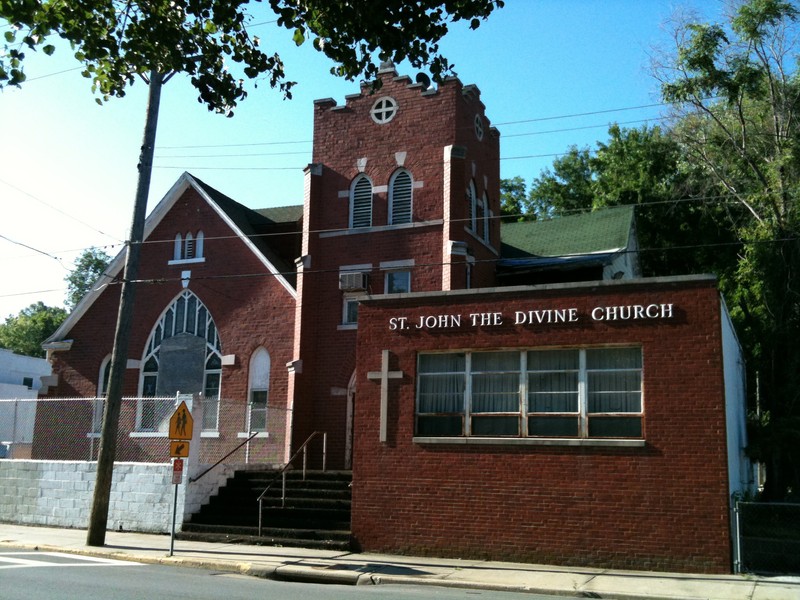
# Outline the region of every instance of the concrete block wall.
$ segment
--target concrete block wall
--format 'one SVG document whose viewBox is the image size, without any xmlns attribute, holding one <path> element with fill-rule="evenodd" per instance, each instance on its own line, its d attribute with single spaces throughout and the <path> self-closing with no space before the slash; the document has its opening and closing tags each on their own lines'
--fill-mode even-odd
<svg viewBox="0 0 800 600">
<path fill-rule="evenodd" d="M 0 460 L 0 522 L 61 527 L 85 528 L 88 523 L 96 475 L 96 463 L 77 461 Z M 146 532 L 165 533 L 170 530 L 174 497 L 171 466 L 167 464 L 115 463 L 107 528 Z M 178 487 L 178 516 L 183 515 L 187 492 L 185 483 Z M 191 504 L 195 504 L 197 499 L 194 493 Z"/>
</svg>

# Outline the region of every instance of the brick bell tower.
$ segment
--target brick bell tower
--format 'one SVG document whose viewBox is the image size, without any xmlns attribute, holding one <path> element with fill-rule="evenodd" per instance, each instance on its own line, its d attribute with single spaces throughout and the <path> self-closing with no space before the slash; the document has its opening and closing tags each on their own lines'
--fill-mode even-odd
<svg viewBox="0 0 800 600">
<path fill-rule="evenodd" d="M 297 448 L 314 430 L 328 433 L 328 464 L 334 468 L 349 467 L 358 307 L 359 296 L 458 289 L 492 286 L 500 247 L 499 132 L 489 124 L 478 88 L 451 77 L 435 88 L 422 73 L 415 82 L 406 76 L 399 77 L 393 64 L 381 65 L 379 90 L 365 84 L 340 107 L 332 98 L 314 101 L 313 163 L 306 168 L 302 256 L 298 261 L 298 301 L 290 393 L 293 400 L 292 449 Z"/>
</svg>

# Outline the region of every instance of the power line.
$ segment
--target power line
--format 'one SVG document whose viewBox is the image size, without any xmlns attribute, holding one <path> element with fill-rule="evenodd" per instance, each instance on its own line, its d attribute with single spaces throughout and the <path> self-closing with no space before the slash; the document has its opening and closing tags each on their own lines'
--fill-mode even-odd
<svg viewBox="0 0 800 600">
<path fill-rule="evenodd" d="M 0 238 L 1 238 L 15 245 L 25 248 L 34 252 L 45 256 L 58 262 L 61 267 L 68 271 L 69 269 L 65 266 L 60 258 L 47 252 L 34 247 L 24 243 L 12 239 L 0 233 Z"/>
<path fill-rule="evenodd" d="M 117 241 L 120 241 L 116 238 L 100 230 L 80 219 L 50 204 L 28 192 L 4 180 L 0 179 L 0 182 L 10 188 L 38 202 L 48 208 L 55 211 L 72 220 L 102 235 Z"/>
<path fill-rule="evenodd" d="M 642 105 L 638 106 L 601 110 L 569 114 L 535 118 L 522 120 L 494 123 L 492 124 L 497 126 L 512 125 L 527 123 L 573 118 L 618 112 L 643 109 L 648 108 L 669 106 L 669 104 L 663 103 L 656 103 L 654 104 Z"/>
</svg>

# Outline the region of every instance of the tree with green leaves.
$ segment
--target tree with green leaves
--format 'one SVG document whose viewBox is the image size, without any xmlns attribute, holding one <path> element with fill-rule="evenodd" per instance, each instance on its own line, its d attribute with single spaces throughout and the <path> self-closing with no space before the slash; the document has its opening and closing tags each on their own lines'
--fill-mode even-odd
<svg viewBox="0 0 800 600">
<path fill-rule="evenodd" d="M 40 50 L 46 54 L 55 53 L 54 37 L 66 40 L 101 98 L 121 97 L 137 75 L 148 78 L 154 69 L 163 74 L 186 73 L 199 94 L 198 100 L 212 110 L 230 115 L 237 102 L 247 97 L 246 82 L 266 74 L 271 85 L 290 97 L 294 82 L 287 78 L 280 55 L 262 49 L 262 41 L 247 29 L 255 20 L 254 4 L 247 0 L 158 0 L 151 2 L 112 0 L 85 0 L 79 3 L 56 0 L 0 0 L 0 16 L 12 26 L 5 34 L 5 52 L 0 54 L 0 85 L 21 85 L 26 79 L 24 64 L 26 52 Z M 352 80 L 359 77 L 374 78 L 382 61 L 409 61 L 414 68 L 428 68 L 436 82 L 452 72 L 452 66 L 439 50 L 439 43 L 451 23 L 466 19 L 475 30 L 504 0 L 371 0 L 368 11 L 359 3 L 348 0 L 268 0 L 277 22 L 298 45 L 309 43 L 333 61 L 332 73 Z"/>
<path fill-rule="evenodd" d="M 747 351 L 750 390 L 759 413 L 754 423 L 751 449 L 755 457 L 768 463 L 767 497 L 782 498 L 791 490 L 800 491 L 800 258 L 800 129 L 797 122 L 800 108 L 800 86 L 797 69 L 798 10 L 793 3 L 779 0 L 750 0 L 739 5 L 727 24 L 686 23 L 675 32 L 676 53 L 657 70 L 664 100 L 674 106 L 676 121 L 673 130 L 695 182 L 703 182 L 702 194 L 724 209 L 729 227 L 740 243 L 735 271 L 722 282 L 741 339 Z"/>
<path fill-rule="evenodd" d="M 628 129 L 614 124 L 609 127 L 607 141 L 597 143 L 594 149 L 572 147 L 562 156 L 555 160 L 551 169 L 545 169 L 532 183 L 528 204 L 530 210 L 540 218 L 563 215 L 621 205 L 634 205 L 640 246 L 640 263 L 644 274 L 649 276 L 683 274 L 690 272 L 718 272 L 728 269 L 736 262 L 735 251 L 729 244 L 734 238 L 721 219 L 716 207 L 692 200 L 691 195 L 694 184 L 685 170 L 680 147 L 670 133 L 657 126 Z M 704 243 L 697 243 L 701 231 Z"/>
<path fill-rule="evenodd" d="M 554 160 L 552 169 L 546 168 L 533 180 L 528 199 L 528 212 L 538 219 L 548 218 L 559 215 L 564 215 L 591 210 L 593 203 L 594 193 L 592 189 L 594 175 L 590 161 L 590 148 L 579 148 L 573 145 L 561 156 Z"/>
<path fill-rule="evenodd" d="M 30 305 L 24 309 L 16 316 L 10 315 L 0 327 L 0 347 L 10 350 L 17 354 L 41 358 L 45 357 L 45 352 L 42 348 L 42 343 L 55 332 L 67 316 L 67 311 L 59 307 L 48 307 L 41 301 Z"/>
<path fill-rule="evenodd" d="M 525 220 L 526 216 L 528 202 L 526 188 L 526 184 L 523 177 L 516 176 L 510 179 L 501 179 L 500 186 L 500 200 L 501 220 L 504 222 L 512 222 Z"/>
<path fill-rule="evenodd" d="M 83 251 L 75 261 L 72 270 L 65 279 L 68 285 L 67 296 L 65 303 L 71 311 L 78 303 L 99 281 L 100 277 L 110 262 L 111 258 L 104 250 L 93 247 Z"/>
</svg>

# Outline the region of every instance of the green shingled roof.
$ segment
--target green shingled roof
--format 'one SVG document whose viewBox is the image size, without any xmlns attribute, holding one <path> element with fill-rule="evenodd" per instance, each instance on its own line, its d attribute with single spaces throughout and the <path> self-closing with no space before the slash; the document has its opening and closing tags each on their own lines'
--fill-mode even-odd
<svg viewBox="0 0 800 600">
<path fill-rule="evenodd" d="M 255 212 L 265 217 L 275 223 L 287 223 L 299 221 L 303 215 L 303 205 L 293 205 L 291 206 L 275 207 L 259 209 L 255 209 Z"/>
<path fill-rule="evenodd" d="M 503 223 L 501 227 L 501 237 L 502 241 L 501 256 L 505 259 L 511 259 L 535 256 L 548 257 L 576 255 L 614 251 L 627 247 L 633 226 L 634 206 L 624 206 L 539 221 L 508 223 Z"/>
</svg>

